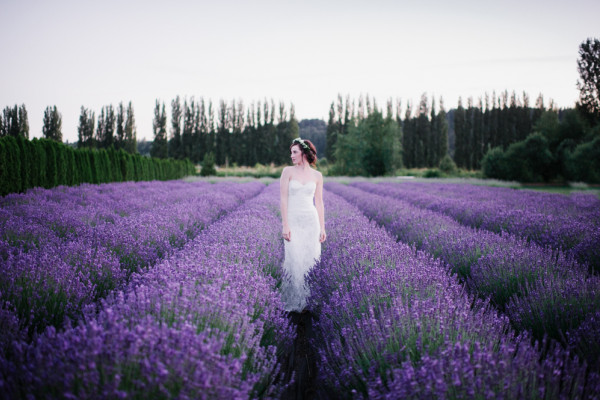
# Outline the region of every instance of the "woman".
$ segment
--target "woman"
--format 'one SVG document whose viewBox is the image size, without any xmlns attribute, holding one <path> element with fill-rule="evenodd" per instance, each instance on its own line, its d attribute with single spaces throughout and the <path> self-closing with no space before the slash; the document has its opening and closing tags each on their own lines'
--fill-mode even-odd
<svg viewBox="0 0 600 400">
<path fill-rule="evenodd" d="M 284 302 L 286 311 L 303 311 L 309 294 L 309 290 L 304 281 L 305 275 L 321 256 L 321 245 L 326 239 L 324 220 L 324 208 L 322 196 L 323 186 L 323 178 L 321 173 L 312 168 L 316 163 L 316 149 L 310 141 L 298 138 L 293 140 L 290 150 L 293 166 L 284 168 L 280 180 L 281 211 L 285 252 L 285 259 L 283 264 L 284 276 L 282 288 L 282 298 Z"/>
</svg>

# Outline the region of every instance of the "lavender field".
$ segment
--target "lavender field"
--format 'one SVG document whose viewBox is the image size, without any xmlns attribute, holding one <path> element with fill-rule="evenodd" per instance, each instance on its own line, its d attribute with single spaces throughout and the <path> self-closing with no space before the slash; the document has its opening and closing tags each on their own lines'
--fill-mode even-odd
<svg viewBox="0 0 600 400">
<path fill-rule="evenodd" d="M 327 237 L 320 260 L 306 277 L 311 290 L 307 327 L 283 312 L 279 289 L 282 279 L 283 242 L 280 234 L 279 183 L 153 181 L 36 189 L 0 198 L 0 398 L 179 398 L 183 399 L 244 398 L 362 398 L 467 399 L 474 398 L 577 399 L 600 398 L 600 199 L 590 195 L 554 195 L 464 184 L 370 182 L 326 183 L 324 196 Z M 297 354 L 314 355 L 306 374 Z"/>
</svg>

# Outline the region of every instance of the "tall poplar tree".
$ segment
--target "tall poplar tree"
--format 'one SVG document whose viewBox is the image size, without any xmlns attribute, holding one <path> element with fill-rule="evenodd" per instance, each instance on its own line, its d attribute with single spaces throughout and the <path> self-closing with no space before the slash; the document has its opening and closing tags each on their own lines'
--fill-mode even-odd
<svg viewBox="0 0 600 400">
<path fill-rule="evenodd" d="M 421 97 L 414 133 L 414 138 L 415 166 L 420 168 L 427 166 L 426 152 L 429 145 L 428 141 L 429 141 L 431 126 L 428 113 L 429 115 L 428 101 L 426 93 L 423 93 Z"/>
<path fill-rule="evenodd" d="M 133 154 L 137 153 L 137 133 L 134 112 L 131 100 L 127 107 L 125 120 L 124 131 L 124 138 L 123 149 L 129 153 Z"/>
<path fill-rule="evenodd" d="M 91 148 L 96 147 L 95 142 L 94 134 L 95 120 L 95 115 L 93 111 L 87 109 L 83 106 L 81 106 L 81 111 L 79 119 L 78 130 L 78 139 L 77 148 Z"/>
<path fill-rule="evenodd" d="M 183 119 L 181 139 L 181 149 L 182 157 L 191 159 L 192 154 L 194 126 L 196 125 L 195 116 L 196 118 L 196 114 L 195 110 L 196 106 L 193 96 L 189 101 L 189 103 L 187 99 L 184 100 L 183 111 Z"/>
<path fill-rule="evenodd" d="M 116 150 L 123 148 L 125 143 L 125 110 L 122 102 L 121 101 L 117 107 L 116 120 L 116 124 L 114 140 L 114 146 Z"/>
<path fill-rule="evenodd" d="M 446 112 L 444 106 L 443 98 L 440 98 L 440 103 L 439 110 L 435 117 L 436 121 L 437 139 L 437 149 L 436 150 L 437 158 L 435 162 L 435 166 L 438 166 L 442 158 L 448 154 L 448 125 Z"/>
<path fill-rule="evenodd" d="M 96 131 L 96 142 L 99 148 L 108 148 L 114 145 L 114 139 L 115 123 L 116 121 L 114 109 L 112 105 L 104 106 L 101 110 Z"/>
<path fill-rule="evenodd" d="M 62 142 L 62 116 L 58 111 L 56 106 L 50 107 L 49 105 L 45 110 L 44 114 L 42 131 L 45 138 L 57 141 L 58 142 Z"/>
<path fill-rule="evenodd" d="M 335 113 L 334 102 L 332 102 L 330 107 L 329 116 L 326 133 L 326 156 L 327 160 L 331 163 L 335 162 L 335 149 L 337 138 L 338 133 L 340 128 L 338 122 L 337 122 Z"/>
<path fill-rule="evenodd" d="M 178 95 L 171 103 L 171 136 L 169 140 L 168 151 L 170 157 L 176 159 L 183 159 L 182 153 L 181 128 L 182 113 L 180 97 Z"/>
<path fill-rule="evenodd" d="M 459 96 L 458 106 L 454 114 L 455 147 L 455 151 L 454 160 L 456 164 L 460 167 L 468 167 L 467 163 L 466 154 L 466 133 L 465 118 L 466 120 L 465 110 L 462 104 L 462 100 Z"/>
<path fill-rule="evenodd" d="M 414 124 L 412 113 L 412 105 L 411 101 L 408 101 L 404 119 L 402 127 L 403 135 L 403 141 L 402 141 L 404 165 L 408 168 L 413 168 L 417 165 L 415 165 Z"/>
<path fill-rule="evenodd" d="M 154 138 L 150 152 L 152 157 L 161 158 L 163 159 L 168 158 L 167 125 L 167 119 L 164 102 L 161 104 L 157 98 L 155 105 L 153 124 L 153 130 Z"/>
<path fill-rule="evenodd" d="M 230 123 L 229 112 L 227 104 L 224 100 L 221 100 L 219 104 L 219 112 L 218 125 L 216 135 L 216 147 L 215 156 L 217 165 L 224 165 L 228 160 L 227 156 L 227 151 L 229 147 L 229 127 Z"/>
<path fill-rule="evenodd" d="M 28 139 L 29 137 L 29 126 L 27 114 L 27 111 L 23 103 L 21 106 L 7 107 L 3 110 L 2 124 L 0 124 L 0 137 L 5 136 L 11 136 L 16 137 L 21 136 Z"/>
</svg>

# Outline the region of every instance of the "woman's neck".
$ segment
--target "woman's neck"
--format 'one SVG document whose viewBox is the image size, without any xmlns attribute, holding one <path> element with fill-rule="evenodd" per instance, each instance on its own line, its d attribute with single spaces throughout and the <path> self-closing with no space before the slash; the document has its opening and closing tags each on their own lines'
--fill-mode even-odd
<svg viewBox="0 0 600 400">
<path fill-rule="evenodd" d="M 306 162 L 304 162 L 304 163 L 296 165 L 296 169 L 297 168 L 303 171 L 307 171 L 310 170 L 310 165 Z"/>
</svg>

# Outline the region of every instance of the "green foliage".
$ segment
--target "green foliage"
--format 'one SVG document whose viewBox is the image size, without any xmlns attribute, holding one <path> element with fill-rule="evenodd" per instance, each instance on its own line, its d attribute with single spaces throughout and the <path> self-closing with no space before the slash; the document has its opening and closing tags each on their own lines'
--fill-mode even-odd
<svg viewBox="0 0 600 400">
<path fill-rule="evenodd" d="M 380 112 L 376 110 L 367 117 L 359 121 L 357 125 L 350 125 L 348 133 L 337 138 L 335 153 L 336 165 L 331 169 L 335 174 L 348 175 L 378 176 L 392 173 L 397 168 L 401 167 L 400 129 L 396 121 L 390 118 L 384 118 Z"/>
<path fill-rule="evenodd" d="M 448 175 L 451 175 L 457 172 L 457 167 L 453 159 L 447 154 L 440 160 L 439 165 L 439 167 L 438 165 L 439 170 Z"/>
<path fill-rule="evenodd" d="M 549 180 L 551 168 L 554 162 L 554 158 L 549 149 L 548 142 L 544 136 L 540 133 L 535 133 L 530 135 L 523 141 L 514 143 L 509 146 L 505 153 L 499 148 L 495 148 L 489 151 L 484 157 L 482 164 L 484 176 L 491 178 L 510 180 L 514 180 L 522 182 L 539 182 Z"/>
<path fill-rule="evenodd" d="M 286 144 L 291 142 L 294 138 L 300 136 L 301 138 L 310 140 L 315 146 L 319 160 L 326 157 L 326 137 L 327 125 L 322 119 L 305 119 L 298 123 L 299 132 L 297 136 L 292 137 L 285 141 Z M 288 160 L 287 158 L 288 154 L 284 152 L 285 162 L 286 164 Z"/>
<path fill-rule="evenodd" d="M 538 132 L 547 138 L 549 144 L 552 149 L 555 149 L 558 144 L 561 140 L 560 124 L 558 114 L 555 110 L 547 110 L 542 113 L 540 117 L 533 126 L 534 132 Z"/>
<path fill-rule="evenodd" d="M 202 163 L 202 167 L 200 172 L 201 176 L 205 176 L 216 175 L 215 162 L 215 157 L 213 153 L 209 152 L 204 155 L 204 158 Z"/>
<path fill-rule="evenodd" d="M 488 178 L 499 179 L 508 179 L 509 172 L 508 171 L 506 159 L 504 152 L 501 147 L 494 147 L 487 152 L 482 161 L 482 170 L 484 177 Z"/>
<path fill-rule="evenodd" d="M 195 166 L 188 160 L 164 160 L 126 153 L 123 149 L 116 152 L 113 148 L 107 150 L 81 149 L 76 150 L 59 142 L 48 139 L 34 139 L 30 141 L 22 137 L 7 136 L 0 139 L 0 196 L 15 192 L 22 192 L 30 188 L 41 186 L 47 188 L 59 185 L 77 185 L 81 183 L 100 183 L 127 180 L 177 179 L 195 173 Z"/>
<path fill-rule="evenodd" d="M 443 176 L 442 172 L 438 169 L 437 168 L 433 168 L 431 169 L 427 169 L 424 174 L 423 176 L 426 178 L 436 178 L 441 177 Z"/>
<path fill-rule="evenodd" d="M 9 136 L 17 137 L 21 136 L 25 138 L 29 138 L 29 126 L 28 122 L 27 111 L 24 104 L 20 106 L 6 107 L 3 111 L 2 119 L 0 117 L 0 137 Z"/>
<path fill-rule="evenodd" d="M 9 170 L 9 153 L 8 146 L 5 140 L 0 140 L 0 195 L 5 195 L 14 191 L 11 185 L 13 181 L 12 181 Z"/>
<path fill-rule="evenodd" d="M 89 110 L 82 106 L 81 109 L 81 113 L 79 118 L 78 131 L 78 137 L 77 148 L 90 148 L 95 147 L 94 130 L 95 120 L 95 116 L 93 112 Z"/>
<path fill-rule="evenodd" d="M 594 124 L 600 123 L 600 40 L 595 38 L 589 38 L 582 43 L 579 48 L 578 71 L 581 79 L 577 81 L 577 86 L 580 91 L 578 106 L 578 110 L 584 114 L 588 120 Z"/>
<path fill-rule="evenodd" d="M 567 159 L 567 177 L 573 181 L 579 181 L 593 183 L 600 183 L 600 137 L 596 137 L 593 141 L 584 143 L 577 146 Z"/>
<path fill-rule="evenodd" d="M 43 125 L 42 131 L 44 138 L 62 142 L 62 116 L 58 111 L 56 106 L 52 107 L 48 106 L 44 112 Z"/>
<path fill-rule="evenodd" d="M 157 100 L 155 107 L 153 125 L 154 139 L 150 153 L 152 157 L 161 158 L 168 158 L 167 130 L 167 118 L 165 110 L 165 105 Z"/>
</svg>

